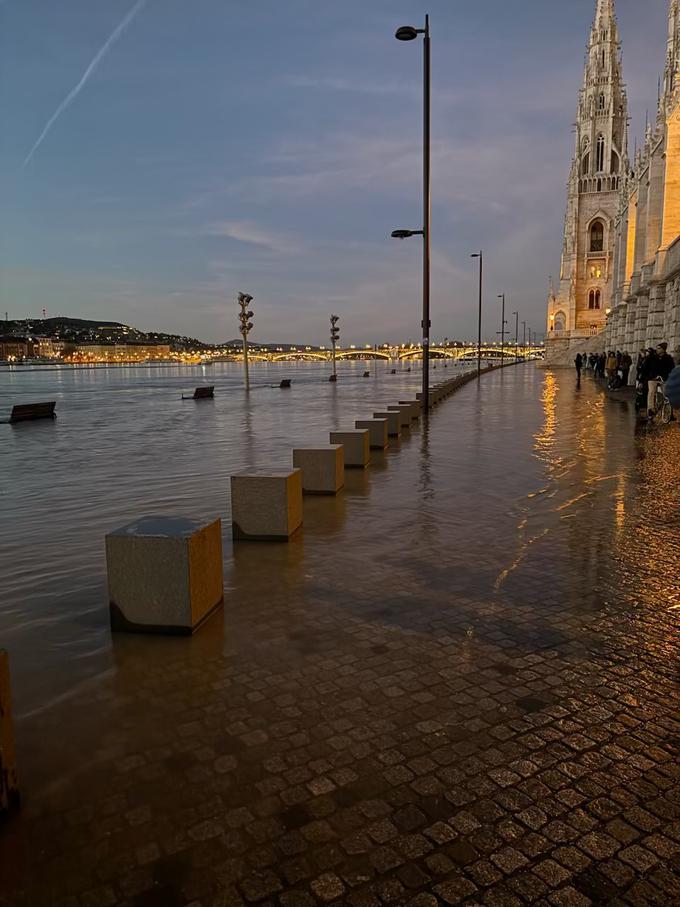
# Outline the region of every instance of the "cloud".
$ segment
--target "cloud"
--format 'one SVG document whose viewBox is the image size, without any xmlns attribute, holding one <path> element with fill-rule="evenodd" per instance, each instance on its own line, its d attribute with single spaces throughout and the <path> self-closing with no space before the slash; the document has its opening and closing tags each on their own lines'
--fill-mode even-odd
<svg viewBox="0 0 680 907">
<path fill-rule="evenodd" d="M 204 235 L 227 238 L 244 244 L 261 248 L 277 253 L 286 254 L 296 254 L 303 250 L 301 245 L 292 241 L 288 237 L 275 234 L 252 223 L 241 221 L 220 221 L 207 225 L 202 231 Z"/>
<path fill-rule="evenodd" d="M 23 161 L 22 168 L 26 167 L 48 134 L 52 127 L 60 117 L 76 99 L 102 60 L 118 40 L 137 15 L 146 4 L 146 0 L 138 0 L 119 24 L 99 50 L 88 66 L 78 82 L 62 101 L 47 122 L 35 143 Z"/>
</svg>

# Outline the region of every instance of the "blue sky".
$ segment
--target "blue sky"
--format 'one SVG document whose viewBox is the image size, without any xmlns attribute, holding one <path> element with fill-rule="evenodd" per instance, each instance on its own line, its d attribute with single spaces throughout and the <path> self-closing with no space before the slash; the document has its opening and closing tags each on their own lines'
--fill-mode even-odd
<svg viewBox="0 0 680 907">
<path fill-rule="evenodd" d="M 340 314 L 343 342 L 384 342 L 419 338 L 421 240 L 391 241 L 392 228 L 420 226 L 421 45 L 393 40 L 395 26 L 420 23 L 429 11 L 433 36 L 433 338 L 474 336 L 476 329 L 476 270 L 469 253 L 483 246 L 487 268 L 485 333 L 490 337 L 501 326 L 496 295 L 502 292 L 534 329 L 543 330 L 547 276 L 557 273 L 574 118 L 594 0 L 487 0 L 483 3 L 329 0 L 145 0 L 25 163 L 45 127 L 135 4 L 132 0 L 0 0 L 0 311 L 14 317 L 63 314 L 113 320 L 220 341 L 237 335 L 235 292 L 245 289 L 255 297 L 255 340 L 326 342 L 329 312 Z M 643 134 L 646 107 L 655 113 L 657 79 L 664 59 L 668 0 L 617 0 L 634 136 Z"/>
</svg>

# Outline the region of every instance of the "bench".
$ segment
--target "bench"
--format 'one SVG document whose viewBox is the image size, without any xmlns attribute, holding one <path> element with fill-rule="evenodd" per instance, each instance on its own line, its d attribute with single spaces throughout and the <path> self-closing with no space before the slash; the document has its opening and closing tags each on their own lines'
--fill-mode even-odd
<svg viewBox="0 0 680 907">
<path fill-rule="evenodd" d="M 188 397 L 183 395 L 181 399 L 192 399 L 196 400 L 207 399 L 214 399 L 214 386 L 200 386 L 202 387 L 197 387 L 192 395 Z"/>
<path fill-rule="evenodd" d="M 14 423 L 49 418 L 53 419 L 56 418 L 55 410 L 56 402 L 45 402 L 39 403 L 14 405 L 9 421 L 9 423 Z"/>
</svg>

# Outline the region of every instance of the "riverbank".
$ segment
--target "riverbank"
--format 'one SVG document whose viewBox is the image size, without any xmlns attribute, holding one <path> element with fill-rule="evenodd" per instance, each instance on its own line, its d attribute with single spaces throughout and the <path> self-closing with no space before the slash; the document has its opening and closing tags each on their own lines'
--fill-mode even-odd
<svg viewBox="0 0 680 907">
<path fill-rule="evenodd" d="M 347 488 L 337 500 L 307 499 L 303 532 L 286 545 L 243 544 L 228 553 L 225 611 L 189 640 L 101 636 L 98 670 L 47 709 L 19 710 L 18 735 L 25 808 L 0 834 L 0 873 L 7 905 L 79 902 L 127 907 L 157 904 L 415 903 L 417 892 L 451 904 L 467 898 L 493 903 L 583 904 L 636 898 L 641 886 L 660 903 L 674 902 L 672 809 L 678 774 L 668 740 L 674 717 L 675 607 L 680 604 L 678 557 L 673 516 L 680 469 L 680 434 L 674 425 L 660 433 L 638 432 L 626 408 L 610 405 L 589 381 L 576 390 L 572 376 L 521 366 L 487 375 L 439 406 L 427 432 L 417 428 L 364 472 L 347 473 Z M 167 505 L 199 509 L 211 500 L 223 510 L 227 492 L 224 439 L 204 420 L 182 458 L 174 474 L 191 487 L 185 499 L 168 488 Z M 100 578 L 88 586 L 86 610 L 68 610 L 68 581 L 55 574 L 66 595 L 50 613 L 72 635 L 106 625 L 105 593 Z M 262 435 L 257 409 L 249 409 L 251 450 L 256 454 Z M 267 414 L 269 434 L 296 432 L 290 408 L 277 426 Z M 168 482 L 164 459 L 146 444 L 149 460 Z M 137 475 L 137 493 L 125 506 L 146 510 Z M 83 551 L 85 568 L 99 570 L 95 557 Z M 204 471 L 197 483 L 188 474 L 196 461 Z"/>
</svg>

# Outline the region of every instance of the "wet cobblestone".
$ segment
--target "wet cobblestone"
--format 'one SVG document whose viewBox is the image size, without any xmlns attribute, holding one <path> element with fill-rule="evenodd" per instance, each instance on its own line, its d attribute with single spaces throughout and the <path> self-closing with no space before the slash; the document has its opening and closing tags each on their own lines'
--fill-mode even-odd
<svg viewBox="0 0 680 907">
<path fill-rule="evenodd" d="M 37 907 L 305 907 L 309 905 L 566 905 L 680 904 L 677 734 L 677 619 L 680 603 L 680 430 L 637 429 L 627 405 L 605 400 L 588 380 L 576 391 L 571 375 L 519 367 L 467 387 L 436 410 L 427 433 L 417 429 L 360 476 L 349 476 L 343 501 L 307 501 L 304 533 L 285 546 L 242 545 L 236 552 L 224 611 L 191 640 L 121 637 L 112 640 L 115 670 L 19 727 L 24 809 L 0 831 L 0 904 Z"/>
</svg>

